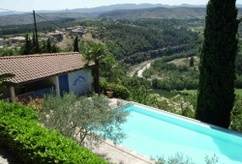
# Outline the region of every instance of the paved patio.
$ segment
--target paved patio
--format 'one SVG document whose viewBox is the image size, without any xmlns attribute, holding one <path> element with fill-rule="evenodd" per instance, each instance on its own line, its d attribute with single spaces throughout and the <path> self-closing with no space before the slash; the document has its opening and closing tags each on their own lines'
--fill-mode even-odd
<svg viewBox="0 0 242 164">
<path fill-rule="evenodd" d="M 106 140 L 105 142 L 101 144 L 98 148 L 94 148 L 92 151 L 97 154 L 106 159 L 110 162 L 116 164 L 153 164 L 156 162 L 149 158 L 127 148 L 120 145 L 114 145 L 112 141 Z"/>
</svg>

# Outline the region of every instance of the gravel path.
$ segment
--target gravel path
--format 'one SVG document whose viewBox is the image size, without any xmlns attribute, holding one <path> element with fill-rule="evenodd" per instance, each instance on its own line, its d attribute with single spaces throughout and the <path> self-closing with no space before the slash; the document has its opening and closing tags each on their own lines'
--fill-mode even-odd
<svg viewBox="0 0 242 164">
<path fill-rule="evenodd" d="M 10 150 L 7 148 L 1 145 L 0 146 L 0 164 L 22 164 L 22 162 L 21 162 L 16 158 L 14 154 L 12 154 Z"/>
</svg>

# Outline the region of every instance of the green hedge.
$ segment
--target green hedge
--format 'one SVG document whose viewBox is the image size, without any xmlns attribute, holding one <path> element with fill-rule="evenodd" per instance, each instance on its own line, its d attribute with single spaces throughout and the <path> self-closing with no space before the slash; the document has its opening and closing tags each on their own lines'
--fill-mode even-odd
<svg viewBox="0 0 242 164">
<path fill-rule="evenodd" d="M 29 107 L 25 107 L 19 104 L 7 104 L 0 101 L 0 143 L 9 147 L 17 157 L 25 163 L 29 163 L 30 164 L 34 163 L 38 164 L 53 163 L 78 164 L 102 164 L 107 162 L 103 159 L 94 154 L 87 149 L 79 146 L 76 142 L 70 139 L 63 136 L 57 132 L 52 131 L 47 129 L 42 126 L 37 122 L 35 113 Z"/>
<path fill-rule="evenodd" d="M 104 80 L 100 80 L 100 86 L 103 93 L 104 91 L 104 93 L 108 90 L 112 90 L 114 93 L 114 97 L 118 98 L 127 99 L 130 97 L 130 92 L 127 88 L 122 85 L 117 84 L 113 83 L 108 83 L 108 82 Z"/>
</svg>

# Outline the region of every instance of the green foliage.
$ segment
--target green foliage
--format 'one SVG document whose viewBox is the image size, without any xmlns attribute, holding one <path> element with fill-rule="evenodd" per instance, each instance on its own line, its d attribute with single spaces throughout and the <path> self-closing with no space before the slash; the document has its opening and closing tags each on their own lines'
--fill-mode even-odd
<svg viewBox="0 0 242 164">
<path fill-rule="evenodd" d="M 107 46 L 110 51 L 114 55 L 116 59 L 125 63 L 132 64 L 139 63 L 146 60 L 167 55 L 173 54 L 176 52 L 181 52 L 192 48 L 196 46 L 196 44 L 200 43 L 200 40 L 197 34 L 188 30 L 181 21 L 177 20 L 153 19 L 146 19 L 128 20 L 120 19 L 116 20 L 108 19 L 102 20 L 85 22 L 85 26 L 87 24 L 97 27 L 98 34 L 96 34 L 98 39 L 106 43 Z"/>
<path fill-rule="evenodd" d="M 235 92 L 236 96 L 242 97 L 242 89 L 236 89 Z"/>
<path fill-rule="evenodd" d="M 118 98 L 127 99 L 130 97 L 130 91 L 124 86 L 119 84 L 111 83 L 106 82 L 108 81 L 102 80 L 100 81 L 100 85 L 102 92 L 104 92 L 105 94 L 106 91 L 111 90 L 114 92 L 114 97 Z"/>
<path fill-rule="evenodd" d="M 180 95 L 170 100 L 171 105 L 169 107 L 168 111 L 187 117 L 191 118 L 195 118 L 196 99 L 196 96 L 190 95 Z"/>
<path fill-rule="evenodd" d="M 191 158 L 187 156 L 186 157 L 181 153 L 176 153 L 174 156 L 168 157 L 167 161 L 164 157 L 158 157 L 155 159 L 156 163 L 157 164 L 195 164 L 195 162 L 193 162 Z M 206 164 L 217 164 L 218 162 L 218 157 L 215 155 L 211 157 L 206 156 L 204 162 Z"/>
<path fill-rule="evenodd" d="M 163 90 L 157 90 L 154 89 L 147 91 L 152 94 L 158 94 L 162 97 L 169 99 L 170 99 L 177 95 L 177 93 L 176 92 L 172 92 Z"/>
<path fill-rule="evenodd" d="M 141 87 L 141 86 L 148 89 L 151 88 L 151 84 L 150 81 L 147 80 L 139 77 L 134 76 L 136 77 L 127 78 L 129 77 L 126 78 L 122 81 L 123 85 L 129 89 L 133 89 Z"/>
<path fill-rule="evenodd" d="M 242 74 L 237 74 L 237 75 L 235 83 L 235 87 L 238 88 L 242 88 Z"/>
<path fill-rule="evenodd" d="M 60 50 L 59 49 L 55 44 L 52 44 L 50 38 L 47 39 L 47 40 L 43 42 L 43 44 L 40 48 L 40 52 L 38 53 L 56 53 Z"/>
<path fill-rule="evenodd" d="M 0 48 L 0 57 L 7 56 L 14 56 L 19 55 L 19 50 L 17 49 L 10 48 L 12 49 L 8 48 Z"/>
<path fill-rule="evenodd" d="M 197 56 L 199 52 L 197 47 L 194 48 L 190 48 L 187 50 L 182 52 L 176 53 L 178 52 L 173 53 L 175 52 L 170 52 L 168 51 L 166 55 L 167 56 L 165 56 L 159 60 L 157 61 L 165 63 L 168 62 L 173 61 L 174 59 L 189 58 L 187 57 Z"/>
<path fill-rule="evenodd" d="M 109 138 L 115 142 L 120 142 L 123 138 L 125 136 L 122 131 L 120 125 L 126 121 L 127 112 L 123 110 L 113 110 L 109 105 L 109 100 L 105 96 L 101 95 L 95 95 L 90 98 L 86 97 L 78 97 L 71 93 L 70 94 L 66 94 L 62 97 L 52 95 L 48 95 L 44 100 L 43 105 L 43 109 L 40 113 L 41 118 L 41 122 L 47 127 L 60 131 L 60 133 L 64 135 L 74 139 L 82 145 L 93 146 L 99 145 L 105 138 Z"/>
<path fill-rule="evenodd" d="M 82 52 L 84 57 L 86 61 L 86 64 L 88 67 L 89 63 L 93 62 L 95 63 L 94 68 L 94 89 L 96 93 L 100 94 L 100 86 L 99 82 L 100 74 L 100 63 L 102 63 L 102 61 L 110 55 L 109 51 L 104 44 L 92 42 L 93 41 L 89 41 L 84 43 L 84 49 L 82 49 Z"/>
<path fill-rule="evenodd" d="M 230 121 L 230 113 L 233 107 L 235 97 L 234 92 L 235 70 L 235 59 L 237 54 L 238 48 L 237 43 L 238 45 L 237 34 L 239 21 L 237 19 L 237 12 L 235 0 L 223 0 L 225 1 L 209 0 L 207 7 L 206 23 L 204 33 L 204 40 L 200 60 L 200 66 L 199 87 L 196 117 L 199 120 L 219 126 L 226 128 L 228 128 Z"/>
<path fill-rule="evenodd" d="M 237 72 L 240 76 L 242 73 L 242 51 L 240 51 L 237 56 L 236 57 L 235 65 L 236 69 L 236 74 Z M 242 45 L 242 42 L 240 42 L 240 45 Z M 241 50 L 242 46 L 241 48 L 240 46 L 240 50 Z"/>
<path fill-rule="evenodd" d="M 52 45 L 50 40 L 49 38 L 45 41 L 43 41 L 43 45 L 38 50 L 37 42 L 35 38 L 35 35 L 33 34 L 32 40 L 28 35 L 27 33 L 25 36 L 25 42 L 23 46 L 21 47 L 20 52 L 21 55 L 25 55 L 41 53 L 54 53 L 58 52 L 58 47 L 54 44 Z"/>
<path fill-rule="evenodd" d="M 2 101 L 0 101 L 0 116 L 7 116 L 11 115 L 22 118 L 26 120 L 37 120 L 37 118 L 38 118 L 36 114 L 32 109 L 31 107 L 27 107 L 22 105 L 23 104 L 18 103 L 14 103 L 12 104 L 6 103 Z"/>
<path fill-rule="evenodd" d="M 18 158 L 24 163 L 34 163 L 38 164 L 47 163 L 80 163 L 78 164 L 87 163 L 108 163 L 85 148 L 77 146 L 77 143 L 70 139 L 66 138 L 62 136 L 57 132 L 52 131 L 46 129 L 42 126 L 36 121 L 36 117 L 34 112 L 31 108 L 23 106 L 19 104 L 7 104 L 1 101 L 0 104 L 0 139 L 1 137 L 0 143 L 9 147 Z"/>
<path fill-rule="evenodd" d="M 27 105 L 31 107 L 36 111 L 38 112 L 38 111 L 42 110 L 43 99 L 41 98 L 37 98 L 35 99 L 30 99 L 30 100 Z"/>
<path fill-rule="evenodd" d="M 158 157 L 156 160 L 156 164 L 195 164 L 192 160 L 192 159 L 188 157 L 184 157 L 184 155 L 180 153 L 176 153 L 174 157 L 170 157 L 166 160 L 165 161 L 164 157 Z"/>
<path fill-rule="evenodd" d="M 199 72 L 195 69 L 190 67 L 188 62 L 186 65 L 176 65 L 170 62 L 174 60 L 174 59 L 187 58 L 187 57 L 196 55 L 198 53 L 197 49 L 192 49 L 192 50 L 174 54 L 170 56 L 166 56 L 160 59 L 156 60 L 152 63 L 150 68 L 144 71 L 144 74 L 146 78 L 152 78 L 152 88 L 155 89 L 163 90 L 168 91 L 176 90 L 191 89 L 197 89 L 198 87 L 198 80 Z"/>
<path fill-rule="evenodd" d="M 234 106 L 233 110 L 231 112 L 231 120 L 230 129 L 240 132 L 242 132 L 242 98 L 239 96 L 237 96 Z"/>
<path fill-rule="evenodd" d="M 160 96 L 157 94 L 150 94 L 147 90 L 146 88 L 142 87 L 136 87 L 131 90 L 131 93 L 130 100 L 136 102 L 150 106 L 157 107 L 158 107 L 159 100 Z"/>
<path fill-rule="evenodd" d="M 31 38 L 30 40 L 28 33 L 27 35 L 26 33 L 25 38 L 25 42 L 23 46 L 21 47 L 20 52 L 21 55 L 34 54 L 35 52 L 35 50 L 32 44 Z"/>
<path fill-rule="evenodd" d="M 152 79 L 152 88 L 155 89 L 160 89 L 168 91 L 176 90 L 191 89 L 197 89 L 198 85 L 198 71 L 191 69 L 187 66 L 177 66 L 174 64 L 163 63 L 162 59 L 157 61 L 156 61 L 150 66 L 152 67 L 151 69 L 155 70 L 156 74 L 155 75 L 163 79 L 160 79 L 162 80 L 156 78 Z"/>
</svg>

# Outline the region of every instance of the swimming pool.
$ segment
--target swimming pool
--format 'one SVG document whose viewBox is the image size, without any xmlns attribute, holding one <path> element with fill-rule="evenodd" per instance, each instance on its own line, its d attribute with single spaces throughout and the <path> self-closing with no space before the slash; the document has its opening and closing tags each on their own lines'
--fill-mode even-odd
<svg viewBox="0 0 242 164">
<path fill-rule="evenodd" d="M 143 155 L 150 157 L 156 157 L 158 156 L 166 158 L 173 156 L 177 153 L 181 153 L 184 157 L 190 157 L 194 163 L 205 163 L 205 156 L 212 158 L 215 154 L 218 159 L 218 163 L 231 164 L 238 164 L 242 162 L 242 134 L 228 130 L 196 121 L 158 110 L 145 106 L 134 104 L 129 104 L 122 108 L 130 113 L 125 124 L 122 125 L 122 129 L 127 136 L 127 138 L 120 144 Z"/>
</svg>

